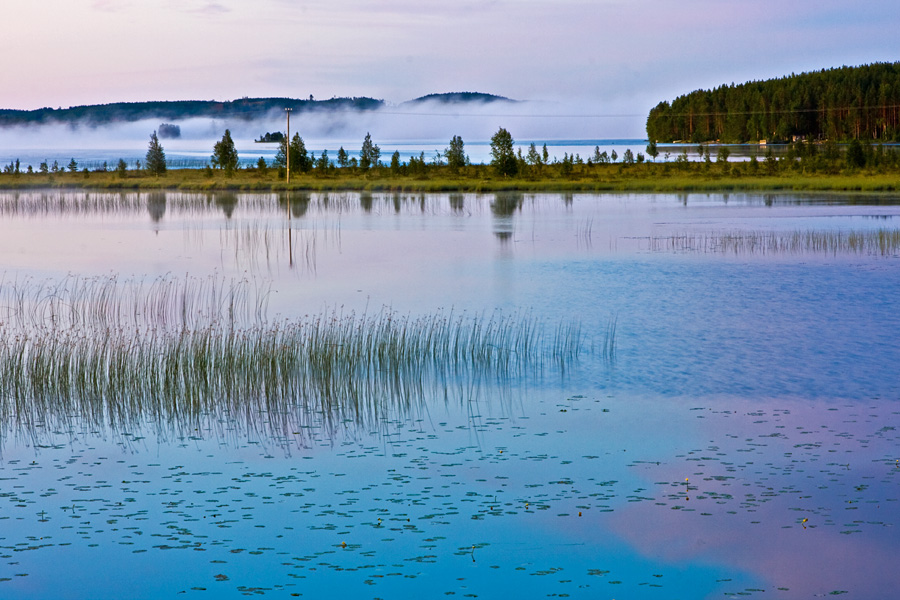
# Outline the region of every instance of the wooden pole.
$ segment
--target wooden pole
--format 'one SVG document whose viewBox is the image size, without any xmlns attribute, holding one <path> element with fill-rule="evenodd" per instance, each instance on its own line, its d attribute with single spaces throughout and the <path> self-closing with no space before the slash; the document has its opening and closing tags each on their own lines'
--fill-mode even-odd
<svg viewBox="0 0 900 600">
<path fill-rule="evenodd" d="M 287 116 L 287 123 L 286 146 L 285 150 L 286 156 L 285 155 L 286 164 L 286 183 L 289 184 L 290 180 L 290 118 L 291 108 L 285 108 Z"/>
</svg>

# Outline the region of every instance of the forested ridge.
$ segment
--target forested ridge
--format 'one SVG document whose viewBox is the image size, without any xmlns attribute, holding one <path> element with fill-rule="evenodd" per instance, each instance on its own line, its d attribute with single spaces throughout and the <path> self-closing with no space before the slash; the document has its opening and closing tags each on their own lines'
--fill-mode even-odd
<svg viewBox="0 0 900 600">
<path fill-rule="evenodd" d="M 503 96 L 476 92 L 451 92 L 445 93 L 429 94 L 403 103 L 404 105 L 419 104 L 431 102 L 437 102 L 442 104 L 465 103 L 474 103 L 487 104 L 495 102 L 500 102 L 515 103 L 515 101 Z"/>
<path fill-rule="evenodd" d="M 192 118 L 228 118 L 249 120 L 262 117 L 271 112 L 281 113 L 285 108 L 290 108 L 296 113 L 307 111 L 359 111 L 376 110 L 387 106 L 383 100 L 366 97 L 343 97 L 316 101 L 311 95 L 308 99 L 282 98 L 243 98 L 230 101 L 201 100 L 126 102 L 68 107 L 55 109 L 47 107 L 31 110 L 0 109 L 0 127 L 62 123 L 77 123 L 89 125 L 102 125 L 119 122 L 130 122 L 145 119 L 161 119 L 175 121 Z M 433 102 L 444 104 L 456 104 L 460 103 L 481 104 L 500 101 L 514 102 L 505 97 L 476 92 L 456 92 L 454 93 L 431 94 L 403 103 L 409 105 Z"/>
<path fill-rule="evenodd" d="M 836 68 L 787 76 L 778 79 L 726 85 L 710 90 L 699 90 L 680 96 L 670 103 L 663 101 L 650 111 L 647 121 L 647 138 L 660 142 L 710 142 L 737 143 L 761 141 L 778 142 L 790 141 L 797 137 L 817 140 L 848 141 L 854 139 L 887 142 L 900 142 L 900 62 Z"/>
<path fill-rule="evenodd" d="M 150 118 L 157 119 L 177 120 L 198 117 L 251 119 L 260 117 L 271 111 L 282 111 L 286 107 L 298 112 L 332 110 L 372 110 L 385 106 L 383 101 L 365 97 L 355 98 L 334 98 L 327 100 L 315 100 L 311 97 L 307 100 L 288 98 L 243 98 L 231 101 L 168 101 L 124 102 L 96 105 L 87 105 L 56 109 L 46 108 L 26 110 L 0 109 L 0 126 L 49 124 L 78 122 L 90 125 L 100 125 L 118 122 L 127 122 Z"/>
</svg>

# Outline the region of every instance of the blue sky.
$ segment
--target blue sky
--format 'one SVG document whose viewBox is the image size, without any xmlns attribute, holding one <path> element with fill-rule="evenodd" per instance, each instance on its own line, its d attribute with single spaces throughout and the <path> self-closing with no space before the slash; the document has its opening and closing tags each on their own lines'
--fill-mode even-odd
<svg viewBox="0 0 900 600">
<path fill-rule="evenodd" d="M 292 0 L 46 0 L 5 7 L 0 29 L 0 48 L 5 59 L 0 75 L 0 107 L 28 109 L 121 101 L 192 99 L 231 99 L 247 96 L 369 96 L 397 103 L 431 92 L 481 91 L 537 102 L 541 113 L 642 116 L 593 118 L 587 124 L 600 136 L 641 135 L 646 112 L 659 101 L 699 88 L 848 64 L 900 60 L 900 13 L 894 0 L 869 0 L 864 3 L 828 0 L 757 1 L 715 0 L 457 0 L 451 3 L 428 0 L 342 0 L 309 2 Z"/>
</svg>

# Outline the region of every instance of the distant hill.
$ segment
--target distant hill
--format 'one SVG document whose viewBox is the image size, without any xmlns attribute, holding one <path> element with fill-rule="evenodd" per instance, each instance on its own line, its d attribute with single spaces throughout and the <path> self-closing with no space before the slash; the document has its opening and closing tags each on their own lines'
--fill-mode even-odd
<svg viewBox="0 0 900 600">
<path fill-rule="evenodd" d="M 174 122 L 192 118 L 223 118 L 252 120 L 273 112 L 281 114 L 285 108 L 291 108 L 294 113 L 340 111 L 363 111 L 376 110 L 385 106 L 384 101 L 366 97 L 333 98 L 328 100 L 316 100 L 311 99 L 275 98 L 243 98 L 231 101 L 164 101 L 130 102 L 77 106 L 66 108 L 44 108 L 33 110 L 0 109 L 0 127 L 53 124 L 78 124 L 97 126 L 148 119 L 157 119 Z M 446 104 L 467 103 L 514 102 L 501 96 L 471 92 L 433 94 L 412 100 L 403 104 L 414 104 L 428 102 L 438 102 Z"/>
<path fill-rule="evenodd" d="M 790 141 L 795 137 L 841 141 L 853 139 L 900 141 L 900 62 L 828 69 L 762 81 L 754 81 L 738 85 L 723 85 L 712 90 L 699 90 L 680 96 L 671 102 L 661 102 L 650 111 L 647 121 L 647 137 L 660 142 L 683 141 L 697 142 L 718 141 L 732 143 L 766 141 Z"/>
<path fill-rule="evenodd" d="M 402 103 L 406 105 L 430 102 L 435 102 L 444 104 L 467 103 L 478 103 L 485 104 L 495 102 L 517 102 L 505 97 L 491 94 L 475 92 L 454 92 L 450 93 L 446 93 L 430 94 Z"/>
<path fill-rule="evenodd" d="M 304 100 L 288 98 L 244 98 L 232 101 L 158 101 L 102 104 L 53 109 L 43 108 L 29 111 L 23 110 L 0 109 L 0 127 L 19 125 L 35 125 L 61 123 L 78 123 L 95 126 L 148 119 L 163 119 L 167 121 L 175 121 L 198 117 L 243 119 L 248 120 L 261 117 L 270 112 L 283 112 L 284 108 L 290 108 L 295 112 L 351 110 L 362 111 L 379 109 L 385 105 L 383 101 L 365 97 L 355 98 L 335 98 L 327 100 Z"/>
</svg>

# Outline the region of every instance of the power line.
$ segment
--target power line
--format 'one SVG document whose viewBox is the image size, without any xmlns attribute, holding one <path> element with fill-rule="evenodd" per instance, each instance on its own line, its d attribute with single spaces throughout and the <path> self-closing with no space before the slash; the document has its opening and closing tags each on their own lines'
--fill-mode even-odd
<svg viewBox="0 0 900 600">
<path fill-rule="evenodd" d="M 381 114 L 405 116 L 457 117 L 478 117 L 501 118 L 609 118 L 643 118 L 647 116 L 643 114 L 533 114 L 511 113 L 473 113 L 469 114 L 459 113 L 431 112 L 418 112 L 394 111 L 376 110 L 374 114 Z"/>
<path fill-rule="evenodd" d="M 646 118 L 647 114 L 608 113 L 572 114 L 534 113 L 471 113 L 449 112 L 399 111 L 377 109 L 370 112 L 374 114 L 401 116 L 450 117 L 459 118 L 502 118 L 581 119 Z M 894 109 L 900 109 L 900 104 L 893 105 L 825 107 L 821 108 L 807 108 L 767 110 L 710 112 L 671 112 L 663 113 L 667 117 L 715 117 L 733 115 L 761 115 L 829 112 L 854 110 L 859 111 Z M 365 113 L 370 111 L 359 111 Z"/>
</svg>

